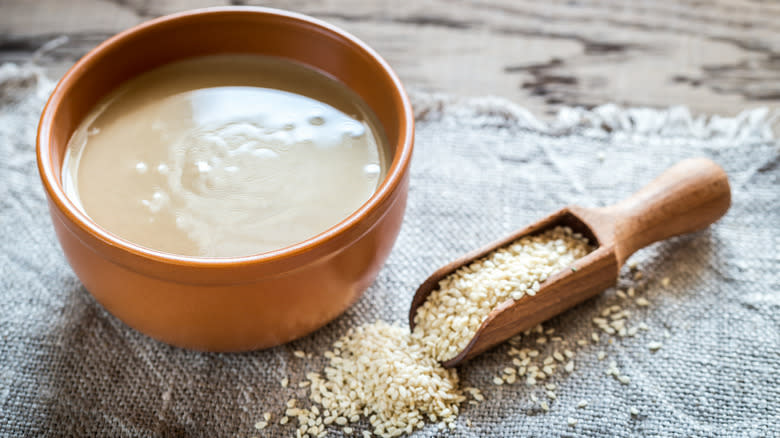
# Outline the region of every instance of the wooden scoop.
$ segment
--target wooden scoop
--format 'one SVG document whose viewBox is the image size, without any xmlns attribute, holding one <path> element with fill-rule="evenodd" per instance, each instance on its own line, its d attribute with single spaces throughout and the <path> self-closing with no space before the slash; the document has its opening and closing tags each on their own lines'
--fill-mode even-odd
<svg viewBox="0 0 780 438">
<path fill-rule="evenodd" d="M 535 296 L 526 296 L 515 302 L 511 298 L 500 304 L 489 314 L 467 346 L 456 356 L 442 364 L 446 367 L 452 367 L 479 354 L 519 333 L 529 329 L 616 284 L 619 270 L 631 254 L 649 244 L 675 236 L 703 229 L 723 216 L 730 206 L 730 189 L 726 173 L 709 159 L 697 158 L 679 162 L 629 198 L 611 206 L 600 208 L 568 206 L 529 226 L 445 265 L 432 274 L 417 290 L 412 303 L 409 317 L 412 330 L 417 309 L 438 286 L 439 281 L 459 268 L 485 256 L 496 249 L 506 246 L 521 237 L 539 233 L 556 226 L 568 226 L 587 237 L 597 249 L 545 280 Z"/>
</svg>

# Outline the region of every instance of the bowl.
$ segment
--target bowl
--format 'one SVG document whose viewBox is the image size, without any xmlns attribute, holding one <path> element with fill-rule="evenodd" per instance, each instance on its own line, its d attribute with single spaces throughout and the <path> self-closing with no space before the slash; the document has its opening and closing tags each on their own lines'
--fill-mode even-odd
<svg viewBox="0 0 780 438">
<path fill-rule="evenodd" d="M 374 280 L 392 248 L 402 222 L 408 191 L 409 165 L 413 147 L 414 121 L 411 106 L 399 79 L 380 56 L 360 40 L 327 23 L 299 14 L 266 8 L 236 7 L 195 10 L 163 17 L 142 24 L 114 36 L 85 55 L 60 80 L 43 110 L 37 134 L 37 159 L 54 229 L 69 264 L 88 291 L 110 312 L 131 327 L 157 340 L 181 347 L 206 351 L 241 351 L 267 348 L 304 336 L 337 317 L 353 304 Z M 229 53 L 270 55 L 298 61 L 339 80 L 360 95 L 375 112 L 387 136 L 392 160 L 385 178 L 371 198 L 344 220 L 310 239 L 277 250 L 245 257 L 223 258 L 188 257 L 152 250 L 122 239 L 97 225 L 67 198 L 62 187 L 61 167 L 67 142 L 83 118 L 104 97 L 123 82 L 153 68 L 189 57 Z"/>
</svg>

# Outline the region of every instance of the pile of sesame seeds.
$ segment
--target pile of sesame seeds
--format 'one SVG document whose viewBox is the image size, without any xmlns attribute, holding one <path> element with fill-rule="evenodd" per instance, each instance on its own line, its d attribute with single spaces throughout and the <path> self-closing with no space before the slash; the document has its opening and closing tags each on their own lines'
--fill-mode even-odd
<svg viewBox="0 0 780 438">
<path fill-rule="evenodd" d="M 276 418 L 268 411 L 255 426 L 259 431 L 276 423 L 281 426 L 297 422 L 295 436 L 301 438 L 322 437 L 337 429 L 348 435 L 393 437 L 410 433 L 428 423 L 437 424 L 440 429 L 454 430 L 464 402 L 475 405 L 486 399 L 481 390 L 475 387 L 459 388 L 458 372 L 442 368 L 435 359 L 429 343 L 423 342 L 404 327 L 381 322 L 354 327 L 324 354 L 328 364 L 321 373 L 308 373 L 303 381 L 293 384 L 285 377 L 281 385 L 307 389 L 309 401 L 290 398 L 283 413 Z M 591 349 L 624 337 L 630 338 L 650 329 L 645 323 L 629 324 L 629 318 L 635 310 L 632 306 L 645 307 L 651 303 L 639 295 L 639 287 L 617 289 L 615 299 L 595 315 L 593 323 L 597 329 L 587 338 L 572 340 L 557 336 L 554 328 L 545 328 L 541 325 L 509 340 L 507 350 L 511 361 L 491 379 L 494 385 L 525 384 L 528 397 L 537 406 L 529 414 L 549 412 L 558 401 L 556 377 L 574 372 L 576 355 L 585 347 Z M 629 373 L 621 372 L 615 360 L 610 360 L 606 372 L 624 386 L 630 385 Z M 630 264 L 631 280 L 636 282 L 644 277 L 634 264 Z M 663 346 L 659 341 L 647 343 L 648 350 L 655 352 Z M 575 429 L 581 420 L 573 416 L 567 418 L 567 425 Z M 633 419 L 639 418 L 640 410 L 632 406 L 627 414 Z M 589 407 L 589 400 L 581 400 L 575 406 L 579 411 Z M 301 359 L 311 358 L 313 354 L 297 351 L 292 354 Z M 608 354 L 599 348 L 597 358 L 604 361 Z M 671 282 L 665 277 L 660 283 L 666 288 Z M 467 418 L 465 425 L 471 428 L 471 421 Z"/>
<path fill-rule="evenodd" d="M 353 328 L 341 339 L 333 345 L 333 350 L 324 353 L 329 362 L 323 374 L 309 373 L 306 377 L 311 383 L 310 400 L 323 407 L 323 425 L 335 424 L 341 426 L 358 421 L 361 416 L 367 418 L 374 434 L 385 437 L 393 437 L 411 433 L 415 430 L 423 427 L 426 421 L 437 423 L 442 427 L 455 428 L 454 421 L 459 412 L 459 406 L 466 398 L 461 391 L 456 370 L 443 368 L 429 353 L 425 348 L 411 339 L 408 328 L 379 321 L 375 323 Z"/>
<path fill-rule="evenodd" d="M 540 290 L 540 284 L 548 278 L 587 254 L 592 250 L 586 238 L 567 227 L 556 227 L 539 234 L 521 238 L 510 244 L 491 253 L 485 257 L 459 269 L 439 282 L 439 288 L 431 293 L 424 303 L 418 308 L 414 321 L 416 325 L 413 336 L 422 343 L 429 345 L 436 359 L 443 361 L 451 359 L 464 349 L 492 310 L 508 299 L 519 300 L 526 296 L 533 296 Z"/>
</svg>

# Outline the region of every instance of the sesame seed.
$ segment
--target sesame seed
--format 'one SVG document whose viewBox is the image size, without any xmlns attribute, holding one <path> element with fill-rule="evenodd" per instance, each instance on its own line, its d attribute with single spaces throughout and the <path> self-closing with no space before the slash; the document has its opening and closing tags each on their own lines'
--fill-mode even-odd
<svg viewBox="0 0 780 438">
<path fill-rule="evenodd" d="M 599 351 L 597 355 L 598 360 L 602 360 L 606 357 L 606 353 L 603 351 Z"/>
<path fill-rule="evenodd" d="M 578 421 L 577 419 L 570 417 L 567 420 L 567 422 L 568 426 L 573 427 L 575 427 Z"/>
<path fill-rule="evenodd" d="M 578 402 L 577 407 L 582 409 L 588 406 L 588 401 L 586 400 L 582 400 Z"/>
<path fill-rule="evenodd" d="M 267 422 L 271 420 L 272 414 L 269 412 L 265 412 L 263 415 L 264 420 Z"/>
<path fill-rule="evenodd" d="M 305 352 L 300 350 L 297 350 L 293 352 L 294 356 L 298 357 L 299 358 L 305 358 L 306 356 Z"/>
<path fill-rule="evenodd" d="M 654 352 L 658 350 L 662 347 L 662 344 L 659 342 L 654 342 L 656 341 L 648 343 L 648 348 L 649 350 Z"/>
<path fill-rule="evenodd" d="M 643 307 L 648 306 L 649 306 L 650 302 L 646 299 L 644 297 L 640 297 L 636 299 L 636 304 Z"/>
<path fill-rule="evenodd" d="M 630 378 L 626 376 L 622 375 L 617 377 L 621 384 L 628 385 L 630 382 Z"/>
<path fill-rule="evenodd" d="M 281 379 L 280 382 L 281 386 L 285 388 L 287 387 L 289 383 L 289 379 L 285 377 L 286 378 Z"/>
<path fill-rule="evenodd" d="M 635 407 L 631 407 L 630 410 L 630 414 L 633 416 L 638 416 L 639 414 L 639 410 Z"/>
<path fill-rule="evenodd" d="M 258 422 L 254 425 L 255 429 L 260 430 L 262 430 L 267 427 L 268 423 L 265 421 L 261 421 L 259 422 Z"/>
</svg>

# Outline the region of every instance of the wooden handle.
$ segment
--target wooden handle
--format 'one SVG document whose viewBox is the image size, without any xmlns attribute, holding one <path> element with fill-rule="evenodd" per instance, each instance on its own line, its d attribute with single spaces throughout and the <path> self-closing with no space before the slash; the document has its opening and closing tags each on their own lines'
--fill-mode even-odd
<svg viewBox="0 0 780 438">
<path fill-rule="evenodd" d="M 636 193 L 624 200 L 605 209 L 604 213 L 614 219 L 614 236 L 615 252 L 620 266 L 634 252 L 652 243 L 678 235 L 703 229 L 723 216 L 729 208 L 731 196 L 727 175 L 722 168 L 710 160 L 703 158 L 696 158 L 682 161 L 670 168 Z"/>
</svg>

